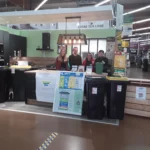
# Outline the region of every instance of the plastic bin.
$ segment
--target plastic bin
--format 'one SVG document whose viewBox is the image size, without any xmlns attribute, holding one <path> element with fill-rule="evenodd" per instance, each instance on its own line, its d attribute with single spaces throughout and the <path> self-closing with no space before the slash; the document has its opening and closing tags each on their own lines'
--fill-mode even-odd
<svg viewBox="0 0 150 150">
<path fill-rule="evenodd" d="M 107 82 L 106 78 L 100 78 L 102 77 L 94 78 L 90 77 L 92 78 L 88 77 L 90 78 L 86 78 L 86 88 L 87 92 L 86 90 L 87 106 L 87 115 L 88 119 L 101 119 L 103 118 L 105 114 L 104 99 L 105 94 L 106 90 L 106 82 Z"/>
<path fill-rule="evenodd" d="M 116 119 L 123 120 L 124 116 L 125 101 L 126 97 L 126 92 L 127 86 L 129 83 L 128 79 L 127 78 L 111 77 L 107 77 L 108 81 L 107 86 L 107 115 L 109 119 Z"/>
<path fill-rule="evenodd" d="M 103 64 L 99 62 L 97 62 L 96 65 L 96 73 L 98 74 L 102 74 L 103 72 Z"/>
</svg>

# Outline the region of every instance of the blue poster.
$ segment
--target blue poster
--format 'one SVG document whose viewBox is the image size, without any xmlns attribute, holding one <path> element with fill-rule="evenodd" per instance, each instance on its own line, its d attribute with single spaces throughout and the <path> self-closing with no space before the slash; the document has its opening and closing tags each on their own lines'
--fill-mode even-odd
<svg viewBox="0 0 150 150">
<path fill-rule="evenodd" d="M 60 72 L 60 75 L 58 87 L 56 87 L 54 102 L 53 107 L 53 111 L 56 112 L 64 113 L 69 114 L 81 115 L 82 111 L 83 96 L 84 90 L 84 82 L 85 74 L 80 72 Z"/>
</svg>

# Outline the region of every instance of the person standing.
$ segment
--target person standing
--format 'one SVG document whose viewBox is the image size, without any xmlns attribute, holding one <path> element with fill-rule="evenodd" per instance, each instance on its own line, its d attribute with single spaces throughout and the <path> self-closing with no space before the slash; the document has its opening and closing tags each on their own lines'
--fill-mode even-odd
<svg viewBox="0 0 150 150">
<path fill-rule="evenodd" d="M 108 59 L 109 58 L 105 57 L 104 51 L 102 50 L 100 50 L 98 54 L 98 56 L 95 61 L 94 66 L 94 68 L 97 62 L 103 63 L 103 72 L 107 72 L 108 68 Z"/>
<path fill-rule="evenodd" d="M 56 70 L 68 70 L 68 59 L 66 55 L 66 51 L 65 47 L 61 47 L 59 56 L 56 58 Z"/>
<path fill-rule="evenodd" d="M 94 60 L 91 53 L 88 53 L 87 57 L 86 58 L 83 62 L 83 66 L 85 66 L 85 72 L 86 70 L 87 65 L 88 66 L 92 66 L 92 70 L 93 70 Z"/>
<path fill-rule="evenodd" d="M 78 49 L 79 48 L 75 47 L 73 49 L 73 54 L 69 56 L 69 62 L 70 68 L 71 70 L 73 65 L 77 66 L 82 65 L 82 59 L 80 55 L 78 55 Z"/>
</svg>

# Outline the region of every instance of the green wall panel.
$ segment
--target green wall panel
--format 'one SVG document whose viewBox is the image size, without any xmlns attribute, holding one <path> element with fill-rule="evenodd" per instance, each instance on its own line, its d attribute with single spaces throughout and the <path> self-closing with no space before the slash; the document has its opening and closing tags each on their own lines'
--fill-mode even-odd
<svg viewBox="0 0 150 150">
<path fill-rule="evenodd" d="M 34 30 L 30 31 L 20 31 L 20 35 L 23 36 L 27 37 L 27 56 L 30 57 L 42 57 L 43 55 L 46 57 L 56 57 L 58 55 L 57 52 L 57 41 L 59 34 L 63 34 L 64 32 L 64 30 L 59 30 L 43 31 L 39 30 L 33 31 Z M 115 37 L 116 33 L 116 30 L 114 29 L 106 29 L 104 30 L 96 29 L 94 30 L 81 30 L 81 34 L 82 33 L 86 34 L 87 38 L 100 38 Z M 42 45 L 42 33 L 44 32 L 49 32 L 51 35 L 51 49 L 54 49 L 54 52 L 45 52 L 45 54 L 44 54 L 40 51 L 38 51 L 35 49 L 39 46 L 41 49 Z M 68 57 L 71 53 L 71 46 L 68 46 L 67 51 L 67 52 Z M 73 31 L 68 31 L 68 33 L 78 33 L 78 30 L 71 30 Z"/>
<path fill-rule="evenodd" d="M 10 33 L 11 34 L 20 35 L 20 30 L 15 30 L 4 26 L 0 26 L 0 30 L 6 31 Z"/>
</svg>

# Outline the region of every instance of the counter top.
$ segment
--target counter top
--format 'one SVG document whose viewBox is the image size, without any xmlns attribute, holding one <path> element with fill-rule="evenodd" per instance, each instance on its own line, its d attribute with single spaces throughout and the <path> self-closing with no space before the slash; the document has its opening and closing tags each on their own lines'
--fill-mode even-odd
<svg viewBox="0 0 150 150">
<path fill-rule="evenodd" d="M 56 69 L 55 71 L 53 70 L 31 70 L 29 71 L 25 71 L 25 73 L 29 74 L 42 73 L 49 73 L 56 72 Z M 104 77 L 108 75 L 107 73 L 97 74 L 93 72 L 91 73 L 93 74 L 89 74 L 85 73 L 85 75 L 91 77 L 89 76 L 94 77 Z"/>
</svg>

